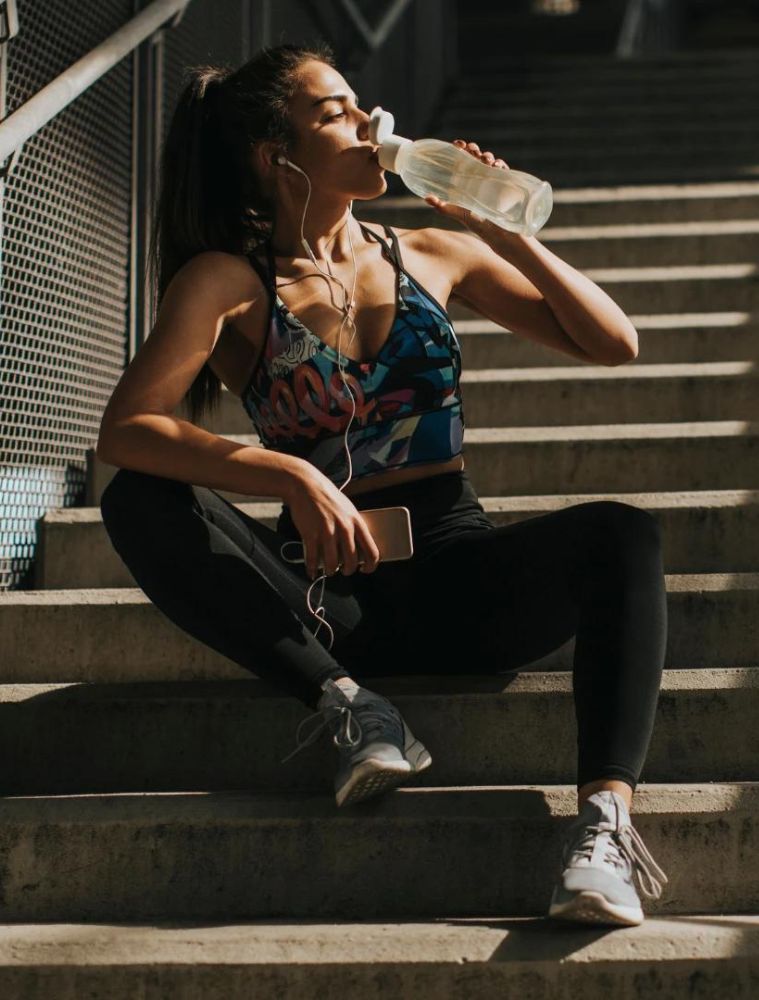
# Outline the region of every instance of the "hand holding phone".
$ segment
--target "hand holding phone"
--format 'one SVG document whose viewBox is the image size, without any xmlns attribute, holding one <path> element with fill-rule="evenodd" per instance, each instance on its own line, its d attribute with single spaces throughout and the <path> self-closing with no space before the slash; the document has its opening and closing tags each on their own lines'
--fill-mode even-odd
<svg viewBox="0 0 759 1000">
<path fill-rule="evenodd" d="M 344 575 L 351 575 L 360 566 L 362 572 L 374 572 L 380 560 L 390 561 L 409 558 L 414 554 L 409 509 L 401 506 L 359 511 L 351 500 L 316 468 L 298 480 L 298 485 L 284 501 L 289 505 L 292 520 L 302 539 L 307 575 L 314 580 L 320 569 L 329 576 L 342 569 Z M 329 524 L 333 525 L 332 531 L 325 528 Z"/>
</svg>

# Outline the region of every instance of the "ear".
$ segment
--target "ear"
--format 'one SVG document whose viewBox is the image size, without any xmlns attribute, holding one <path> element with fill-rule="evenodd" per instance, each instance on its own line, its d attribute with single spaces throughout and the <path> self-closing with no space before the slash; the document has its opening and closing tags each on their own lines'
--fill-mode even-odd
<svg viewBox="0 0 759 1000">
<path fill-rule="evenodd" d="M 251 151 L 251 162 L 260 177 L 267 180 L 272 179 L 281 168 L 275 161 L 276 157 L 282 153 L 281 148 L 274 142 L 270 140 L 261 140 L 253 144 Z"/>
</svg>

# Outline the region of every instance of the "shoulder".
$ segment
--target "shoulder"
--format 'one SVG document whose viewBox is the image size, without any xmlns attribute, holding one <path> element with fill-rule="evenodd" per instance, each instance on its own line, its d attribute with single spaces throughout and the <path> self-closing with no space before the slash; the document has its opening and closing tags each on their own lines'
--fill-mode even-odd
<svg viewBox="0 0 759 1000">
<path fill-rule="evenodd" d="M 487 247 L 478 237 L 467 231 L 440 228 L 432 226 L 415 229 L 403 229 L 392 225 L 393 230 L 398 238 L 402 256 L 407 247 L 417 258 L 429 258 L 429 263 L 439 273 L 444 272 L 454 286 L 463 278 L 470 262 L 478 257 Z"/>
<path fill-rule="evenodd" d="M 231 319 L 249 307 L 252 299 L 261 297 L 264 286 L 261 278 L 245 254 L 236 254 L 224 251 L 211 250 L 198 253 L 188 260 L 179 270 L 173 280 L 192 287 L 202 294 L 212 297 L 220 313 L 227 319 Z"/>
<path fill-rule="evenodd" d="M 387 223 L 388 227 L 394 232 L 401 246 L 409 246 L 412 250 L 423 253 L 437 254 L 442 250 L 467 250 L 470 241 L 481 242 L 471 233 L 434 227 L 425 227 L 413 229 L 408 229 Z M 375 222 L 366 222 L 362 220 L 362 224 L 384 239 L 386 235 L 383 224 Z"/>
</svg>

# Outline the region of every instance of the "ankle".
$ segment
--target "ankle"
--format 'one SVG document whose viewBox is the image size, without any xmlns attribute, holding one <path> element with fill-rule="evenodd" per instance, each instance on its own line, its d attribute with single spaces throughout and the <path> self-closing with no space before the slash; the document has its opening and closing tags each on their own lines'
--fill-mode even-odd
<svg viewBox="0 0 759 1000">
<path fill-rule="evenodd" d="M 354 687 L 358 687 L 358 684 L 354 681 L 352 677 L 336 677 L 332 679 L 339 687 L 348 688 L 348 690 L 352 691 Z"/>
<path fill-rule="evenodd" d="M 609 790 L 615 791 L 623 800 L 630 812 L 632 802 L 633 790 L 630 784 L 621 780 L 615 779 L 601 779 L 587 783 L 577 790 L 578 812 L 581 810 L 588 797 L 596 791 Z"/>
</svg>

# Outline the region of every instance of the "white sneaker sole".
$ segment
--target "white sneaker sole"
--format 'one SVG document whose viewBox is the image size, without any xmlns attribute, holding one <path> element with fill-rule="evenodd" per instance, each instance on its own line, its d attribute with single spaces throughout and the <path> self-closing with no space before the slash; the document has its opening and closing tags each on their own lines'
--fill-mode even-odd
<svg viewBox="0 0 759 1000">
<path fill-rule="evenodd" d="M 407 779 L 414 772 L 407 761 L 400 761 L 393 763 L 369 758 L 354 768 L 348 780 L 344 783 L 336 794 L 336 801 L 338 806 L 356 802 L 368 798 L 397 786 Z"/>
<path fill-rule="evenodd" d="M 360 801 L 393 789 L 431 765 L 431 756 L 425 748 L 414 759 L 414 765 L 407 760 L 391 762 L 368 758 L 354 768 L 349 778 L 336 793 L 336 802 L 338 807 Z"/>
<path fill-rule="evenodd" d="M 549 917 L 562 920 L 579 922 L 589 924 L 607 924 L 623 926 L 633 926 L 641 924 L 644 918 L 643 909 L 610 903 L 601 893 L 589 890 L 578 892 L 573 899 L 563 903 L 551 903 L 549 909 Z"/>
</svg>

